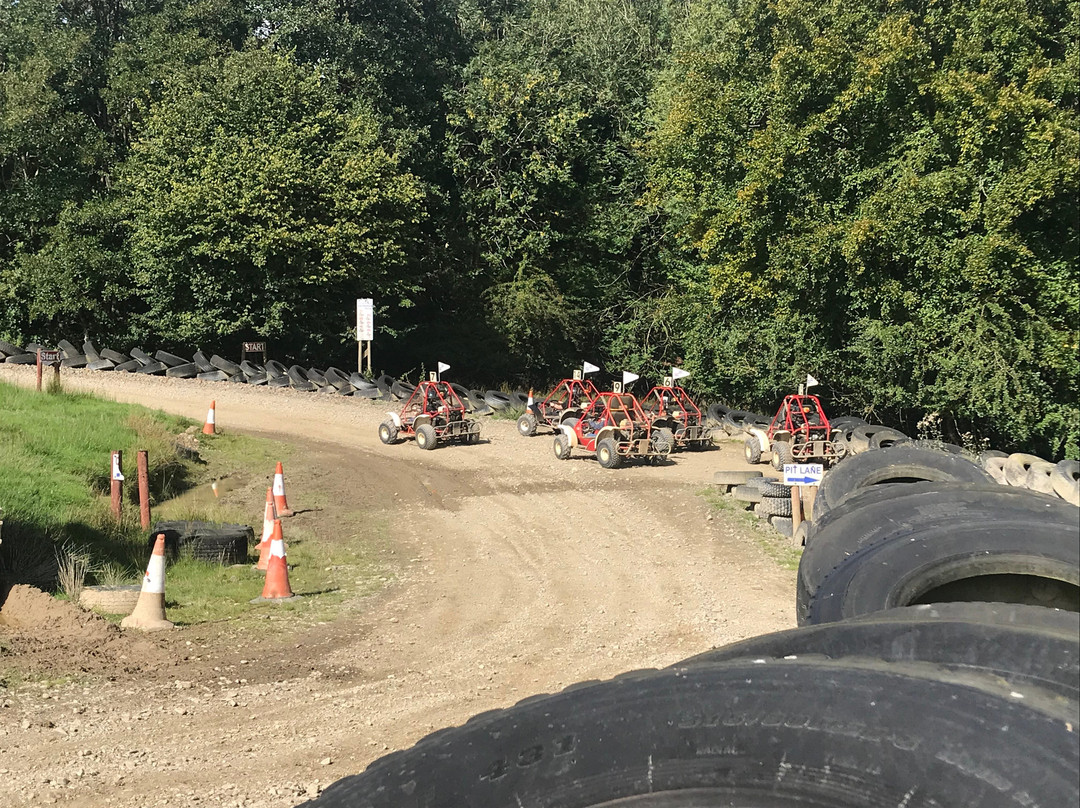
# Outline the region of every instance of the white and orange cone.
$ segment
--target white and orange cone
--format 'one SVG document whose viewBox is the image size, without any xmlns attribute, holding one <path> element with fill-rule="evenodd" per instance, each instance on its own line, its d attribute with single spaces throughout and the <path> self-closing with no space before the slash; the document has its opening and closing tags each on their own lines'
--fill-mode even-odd
<svg viewBox="0 0 1080 808">
<path fill-rule="evenodd" d="M 216 433 L 216 401 L 212 400 L 210 407 L 208 410 L 205 422 L 202 431 L 203 434 L 212 435 Z"/>
<path fill-rule="evenodd" d="M 164 581 L 165 577 L 165 537 L 163 533 L 158 533 L 144 578 L 139 598 L 134 611 L 120 623 L 122 628 L 135 628 L 147 631 L 152 631 L 172 628 L 174 624 L 165 619 Z"/>
<path fill-rule="evenodd" d="M 527 400 L 526 409 L 527 412 L 531 412 L 535 414 L 536 410 L 535 411 L 534 390 L 530 388 Z"/>
<path fill-rule="evenodd" d="M 274 523 L 277 518 L 274 506 L 274 501 L 271 488 L 268 487 L 265 506 L 262 535 L 258 546 L 259 550 L 259 556 L 256 569 L 264 572 L 268 567 L 270 547 L 274 530 Z"/>
<path fill-rule="evenodd" d="M 287 562 L 281 528 L 280 519 L 275 519 L 264 586 L 261 596 L 251 601 L 252 603 L 273 602 L 279 602 L 295 598 L 289 582 Z"/>
<path fill-rule="evenodd" d="M 286 498 L 283 477 L 283 467 L 281 462 L 277 462 L 273 483 L 273 492 L 275 508 L 278 518 L 291 516 L 294 512 L 289 508 Z"/>
</svg>

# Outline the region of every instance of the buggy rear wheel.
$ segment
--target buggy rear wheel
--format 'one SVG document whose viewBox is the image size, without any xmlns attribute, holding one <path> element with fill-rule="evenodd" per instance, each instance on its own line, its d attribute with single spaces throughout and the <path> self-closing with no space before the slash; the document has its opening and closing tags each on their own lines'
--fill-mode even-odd
<svg viewBox="0 0 1080 808">
<path fill-rule="evenodd" d="M 791 443 L 787 441 L 776 441 L 773 445 L 771 464 L 774 469 L 782 471 L 785 464 L 791 464 L 793 459 Z"/>
<path fill-rule="evenodd" d="M 596 453 L 597 460 L 602 467 L 606 469 L 613 469 L 618 468 L 621 464 L 622 458 L 618 453 L 615 441 L 609 438 L 605 438 L 597 444 Z"/>
<path fill-rule="evenodd" d="M 416 429 L 416 443 L 419 448 L 425 450 L 432 450 L 437 447 L 438 439 L 434 427 L 429 424 L 423 424 Z"/>
<path fill-rule="evenodd" d="M 398 428 L 392 421 L 388 420 L 381 423 L 378 429 L 379 437 L 382 443 L 389 445 L 395 442 L 398 436 Z"/>
<path fill-rule="evenodd" d="M 744 445 L 744 455 L 747 463 L 752 464 L 758 464 L 761 460 L 762 448 L 759 440 L 756 436 L 751 434 L 746 439 Z"/>
<path fill-rule="evenodd" d="M 536 415 L 530 412 L 526 412 L 517 419 L 517 429 L 522 436 L 529 437 L 536 435 L 538 421 Z"/>
<path fill-rule="evenodd" d="M 571 453 L 571 448 L 567 434 L 560 434 L 555 437 L 553 449 L 556 459 L 561 460 L 565 460 L 569 458 Z"/>
</svg>

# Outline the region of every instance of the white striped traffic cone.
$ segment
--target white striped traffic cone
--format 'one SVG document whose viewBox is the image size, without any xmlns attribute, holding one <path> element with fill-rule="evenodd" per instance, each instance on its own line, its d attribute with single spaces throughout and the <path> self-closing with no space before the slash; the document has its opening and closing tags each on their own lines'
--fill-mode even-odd
<svg viewBox="0 0 1080 808">
<path fill-rule="evenodd" d="M 283 467 L 281 462 L 277 462 L 273 483 L 273 492 L 275 508 L 279 518 L 293 515 L 294 512 L 289 508 L 286 498 L 283 477 Z"/>
<path fill-rule="evenodd" d="M 201 433 L 208 435 L 212 435 L 216 433 L 216 401 L 212 400 L 210 407 L 207 413 L 206 419 Z"/>
<path fill-rule="evenodd" d="M 153 631 L 172 628 L 174 624 L 166 620 L 164 591 L 165 575 L 165 535 L 159 532 L 145 573 L 139 599 L 133 612 L 121 622 L 121 628 L 135 628 L 147 631 Z"/>
<path fill-rule="evenodd" d="M 277 517 L 275 512 L 274 501 L 271 488 L 268 487 L 264 512 L 264 519 L 263 530 L 259 545 L 259 558 L 256 567 L 257 570 L 265 571 L 268 567 L 270 548 L 272 538 L 274 521 Z"/>
<path fill-rule="evenodd" d="M 288 573 L 288 569 L 280 519 L 275 519 L 264 586 L 261 596 L 252 600 L 251 603 L 280 602 L 296 598 L 291 589 Z"/>
</svg>

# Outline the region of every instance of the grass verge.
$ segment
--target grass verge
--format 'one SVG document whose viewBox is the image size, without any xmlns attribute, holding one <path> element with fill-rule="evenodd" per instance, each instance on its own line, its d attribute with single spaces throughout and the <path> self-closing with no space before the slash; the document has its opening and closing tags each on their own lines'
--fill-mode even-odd
<svg viewBox="0 0 1080 808">
<path fill-rule="evenodd" d="M 782 568 L 788 570 L 797 570 L 801 556 L 801 548 L 793 547 L 790 539 L 780 534 L 770 526 L 768 522 L 758 517 L 751 511 L 744 508 L 746 504 L 734 499 L 716 487 L 709 487 L 698 492 L 701 497 L 715 510 L 723 513 L 747 529 L 764 552 Z"/>
</svg>

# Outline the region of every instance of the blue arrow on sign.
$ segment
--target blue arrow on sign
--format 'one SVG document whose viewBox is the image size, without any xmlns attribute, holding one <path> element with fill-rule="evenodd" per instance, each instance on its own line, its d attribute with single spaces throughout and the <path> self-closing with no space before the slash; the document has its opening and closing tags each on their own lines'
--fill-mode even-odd
<svg viewBox="0 0 1080 808">
<path fill-rule="evenodd" d="M 804 476 L 802 477 L 789 477 L 787 479 L 789 483 L 796 484 L 807 484 L 820 481 L 819 477 Z"/>
</svg>

